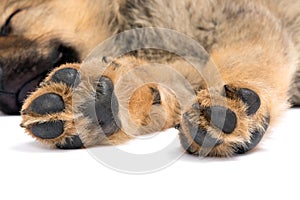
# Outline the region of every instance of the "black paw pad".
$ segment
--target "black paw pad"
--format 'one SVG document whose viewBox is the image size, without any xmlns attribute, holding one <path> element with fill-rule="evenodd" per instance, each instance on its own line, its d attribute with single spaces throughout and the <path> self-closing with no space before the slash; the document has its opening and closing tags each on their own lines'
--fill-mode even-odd
<svg viewBox="0 0 300 200">
<path fill-rule="evenodd" d="M 205 129 L 201 127 L 198 127 L 198 130 L 196 131 L 191 130 L 191 136 L 197 144 L 201 146 L 201 147 L 208 148 L 212 148 L 217 146 L 223 143 L 222 142 L 222 141 L 209 135 Z"/>
<path fill-rule="evenodd" d="M 117 99 L 113 91 L 114 91 L 114 87 L 113 83 L 110 78 L 103 76 L 99 79 L 96 89 L 95 101 L 88 104 L 83 112 L 85 116 L 86 116 L 98 123 L 106 136 L 110 136 L 118 131 L 120 126 L 120 122 L 118 118 L 119 106 Z"/>
<path fill-rule="evenodd" d="M 260 107 L 261 104 L 259 96 L 253 91 L 245 88 L 244 88 L 237 91 L 237 95 L 247 106 L 247 115 L 251 115 L 255 114 Z"/>
<path fill-rule="evenodd" d="M 263 129 L 255 129 L 255 130 L 251 132 L 251 141 L 246 143 L 244 146 L 239 146 L 235 148 L 235 153 L 238 154 L 243 154 L 251 150 L 256 147 L 263 137 L 269 125 L 270 121 L 270 116 L 266 117 L 263 125 Z"/>
<path fill-rule="evenodd" d="M 205 128 L 200 126 L 201 125 L 194 124 L 190 121 L 187 119 L 185 119 L 185 124 L 187 127 L 189 131 L 189 133 L 193 139 L 195 143 L 196 143 L 202 147 L 207 148 L 212 148 L 222 144 L 222 141 L 217 138 L 212 137 L 207 131 Z"/>
<path fill-rule="evenodd" d="M 64 122 L 62 121 L 51 121 L 53 122 L 48 122 L 35 124 L 30 127 L 30 131 L 37 137 L 43 139 L 54 139 L 58 137 L 63 134 L 64 130 Z"/>
<path fill-rule="evenodd" d="M 235 113 L 229 109 L 221 106 L 214 106 L 204 109 L 204 115 L 209 122 L 215 127 L 221 130 L 226 134 L 230 134 L 231 133 L 235 130 L 237 122 L 237 118 Z"/>
<path fill-rule="evenodd" d="M 180 133 L 179 136 L 181 144 L 184 149 L 185 150 L 190 154 L 196 154 L 197 152 L 192 148 L 190 142 L 189 144 L 188 140 L 184 134 Z"/>
<path fill-rule="evenodd" d="M 260 107 L 261 103 L 260 98 L 257 93 L 249 89 L 245 88 L 240 89 L 236 90 L 229 86 L 225 86 L 225 90 L 229 97 L 233 97 L 231 96 L 233 95 L 242 100 L 247 106 L 247 114 L 248 116 L 252 115 L 256 113 Z"/>
<path fill-rule="evenodd" d="M 69 138 L 66 138 L 65 143 L 63 144 L 57 144 L 56 147 L 60 149 L 78 149 L 83 147 L 83 144 L 79 136 L 77 135 L 75 135 Z"/>
<path fill-rule="evenodd" d="M 34 113 L 43 115 L 44 114 L 48 114 L 57 113 L 63 111 L 65 108 L 64 102 L 61 96 L 58 95 L 53 93 L 49 93 L 40 96 L 33 101 L 29 107 L 29 110 Z"/>
<path fill-rule="evenodd" d="M 64 68 L 55 72 L 53 76 L 51 77 L 51 81 L 55 83 L 65 83 L 67 86 L 72 87 L 77 87 L 80 81 L 79 74 L 77 70 L 73 68 Z"/>
<path fill-rule="evenodd" d="M 111 135 L 119 130 L 120 124 L 118 117 L 119 107 L 117 99 L 113 91 L 114 91 L 114 87 L 113 83 L 110 78 L 104 76 L 99 79 L 99 83 L 97 87 L 97 92 L 95 104 L 96 110 L 97 120 L 106 136 L 110 136 Z"/>
</svg>

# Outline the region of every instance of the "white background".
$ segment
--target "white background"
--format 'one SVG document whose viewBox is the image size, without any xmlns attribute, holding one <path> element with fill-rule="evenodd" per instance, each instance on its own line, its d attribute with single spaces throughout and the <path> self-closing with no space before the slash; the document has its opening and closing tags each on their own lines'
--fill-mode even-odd
<svg viewBox="0 0 300 200">
<path fill-rule="evenodd" d="M 227 159 L 209 158 L 201 159 L 185 154 L 177 160 L 173 164 L 155 172 L 138 175 L 119 172 L 100 163 L 85 149 L 68 151 L 49 149 L 38 143 L 24 133 L 23 129 L 19 127 L 21 119 L 19 116 L 0 116 L 1 140 L 0 150 L 1 154 L 0 175 L 0 199 L 28 199 L 32 200 L 39 199 L 65 199 L 82 199 L 86 200 L 93 199 L 137 199 L 141 200 L 148 199 L 180 199 L 184 200 L 193 199 L 228 199 L 232 200 L 237 199 L 241 200 L 254 199 L 275 199 L 300 200 L 300 158 L 299 154 L 300 130 L 300 109 L 290 109 L 277 126 L 272 128 L 268 135 L 256 150 L 245 155 Z M 152 151 L 151 146 L 159 148 L 160 144 L 167 143 L 178 136 L 174 129 L 160 134 L 156 134 L 147 141 L 138 139 L 120 147 L 130 152 L 143 152 Z M 179 141 L 177 145 L 172 151 L 163 152 L 167 155 L 181 152 Z M 111 147 L 102 147 L 107 151 Z"/>
</svg>

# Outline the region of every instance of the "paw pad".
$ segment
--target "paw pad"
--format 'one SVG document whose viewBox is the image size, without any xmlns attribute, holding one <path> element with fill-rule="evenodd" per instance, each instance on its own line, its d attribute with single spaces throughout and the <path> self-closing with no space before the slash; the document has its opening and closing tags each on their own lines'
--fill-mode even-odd
<svg viewBox="0 0 300 200">
<path fill-rule="evenodd" d="M 227 96 L 232 98 L 236 97 L 242 100 L 247 106 L 247 110 L 246 112 L 248 116 L 255 114 L 257 112 L 261 105 L 261 102 L 259 97 L 258 94 L 251 90 L 246 88 L 242 88 L 237 90 L 227 85 L 225 87 L 225 91 Z"/>
<path fill-rule="evenodd" d="M 65 108 L 64 102 L 61 96 L 58 95 L 53 93 L 47 93 L 49 94 L 44 94 L 35 99 L 30 105 L 28 110 L 37 114 L 44 115 L 44 114 L 48 114 L 57 113 L 63 111 Z"/>
<path fill-rule="evenodd" d="M 218 140 L 220 139 L 215 138 L 208 134 L 207 130 L 200 126 L 201 127 L 197 127 L 197 130 L 195 130 L 191 129 L 191 135 L 196 143 L 202 147 L 207 148 L 212 148 L 217 146 L 223 143 L 222 142 L 222 141 Z"/>
<path fill-rule="evenodd" d="M 237 122 L 236 114 L 234 112 L 227 108 L 220 106 L 211 106 L 213 107 L 206 108 L 204 111 L 204 115 L 208 121 L 210 121 L 212 125 L 221 130 L 226 134 L 230 134 L 231 133 L 235 130 Z"/>
<path fill-rule="evenodd" d="M 208 148 L 212 148 L 222 144 L 222 141 L 217 138 L 213 137 L 209 134 L 205 128 L 200 125 L 195 124 L 191 122 L 187 117 L 185 120 L 185 124 L 188 129 L 189 133 L 194 141 L 196 143 L 202 147 Z"/>
<path fill-rule="evenodd" d="M 116 97 L 114 93 L 114 86 L 112 81 L 109 77 L 102 76 L 99 80 L 96 89 L 95 101 L 93 102 L 88 102 L 82 112 L 86 118 L 87 117 L 99 124 L 103 132 L 106 136 L 109 136 L 115 133 L 119 130 L 120 124 L 120 120 L 118 119 L 119 105 Z"/>
<path fill-rule="evenodd" d="M 184 134 L 180 133 L 179 136 L 182 147 L 189 153 L 192 154 L 197 154 L 196 150 L 193 149 L 191 145 L 188 141 L 188 140 Z"/>
<path fill-rule="evenodd" d="M 62 144 L 56 144 L 56 147 L 60 149 L 78 149 L 83 147 L 83 144 L 79 136 L 78 135 L 74 135 L 74 136 L 66 138 L 64 143 Z"/>
<path fill-rule="evenodd" d="M 30 132 L 31 130 L 32 134 L 41 139 L 54 139 L 62 135 L 64 131 L 64 122 L 62 121 L 50 121 L 52 122 L 48 122 L 35 124 L 30 127 Z"/>
<path fill-rule="evenodd" d="M 264 108 L 260 109 L 261 105 L 261 99 L 257 93 L 247 88 L 239 88 L 226 85 L 225 88 L 225 93 L 221 94 L 218 91 L 212 94 L 218 99 L 227 102 L 228 107 L 221 106 L 225 104 L 214 105 L 210 100 L 211 96 L 209 91 L 204 90 L 198 93 L 199 101 L 192 105 L 190 109 L 183 114 L 180 126 L 176 126 L 180 132 L 179 134 L 182 146 L 187 152 L 195 155 L 212 156 L 231 156 L 235 154 L 242 154 L 247 152 L 256 147 L 263 137 L 267 129 L 270 122 L 270 117 L 262 117 L 265 116 L 269 116 Z"/>
<path fill-rule="evenodd" d="M 258 128 L 251 132 L 251 138 L 250 142 L 246 142 L 245 145 L 241 146 L 239 146 L 235 149 L 235 153 L 238 154 L 243 154 L 251 150 L 256 147 L 263 137 L 269 125 L 270 121 L 270 117 L 266 117 L 264 122 L 263 125 L 263 129 L 258 129 Z"/>
<path fill-rule="evenodd" d="M 77 87 L 79 85 L 80 81 L 79 74 L 77 70 L 73 68 L 64 68 L 57 71 L 53 74 L 51 78 L 51 82 L 58 83 L 64 83 L 69 87 Z"/>
</svg>

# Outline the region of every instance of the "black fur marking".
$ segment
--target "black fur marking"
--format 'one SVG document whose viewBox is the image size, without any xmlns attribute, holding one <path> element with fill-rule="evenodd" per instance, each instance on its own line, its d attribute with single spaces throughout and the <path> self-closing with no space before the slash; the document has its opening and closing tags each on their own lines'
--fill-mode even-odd
<svg viewBox="0 0 300 200">
<path fill-rule="evenodd" d="M 110 78 L 103 76 L 99 79 L 99 81 L 96 90 L 95 101 L 93 102 L 88 102 L 87 106 L 86 107 L 83 111 L 84 115 L 97 123 L 101 126 L 103 132 L 106 136 L 110 136 L 118 131 L 120 126 L 120 122 L 118 118 L 119 106 L 117 99 L 113 91 L 114 87 L 113 83 Z"/>
<path fill-rule="evenodd" d="M 192 108 L 196 110 L 200 110 L 201 108 L 200 104 L 198 103 L 194 103 L 192 106 Z"/>
<path fill-rule="evenodd" d="M 159 92 L 157 88 L 151 88 L 153 87 L 150 88 L 152 93 L 154 97 L 153 102 L 152 104 L 155 105 L 160 105 L 161 103 L 161 97 Z"/>
<path fill-rule="evenodd" d="M 202 147 L 207 148 L 212 148 L 217 146 L 223 143 L 222 141 L 217 138 L 215 138 L 210 135 L 205 128 L 198 125 L 194 124 L 187 119 L 185 119 L 185 126 L 186 124 L 189 131 L 189 133 L 195 142 Z M 184 117 L 186 117 L 185 115 Z"/>
<path fill-rule="evenodd" d="M 244 146 L 239 146 L 235 148 L 235 153 L 238 154 L 243 154 L 251 150 L 256 147 L 263 137 L 269 125 L 270 121 L 270 116 L 267 116 L 265 119 L 263 126 L 263 129 L 257 129 L 252 132 L 251 133 L 251 141 L 246 143 Z"/>
<path fill-rule="evenodd" d="M 226 134 L 230 134 L 231 133 L 235 130 L 237 122 L 236 114 L 234 112 L 227 108 L 220 106 L 212 106 L 212 107 L 204 109 L 204 115 L 209 122 L 215 127 L 221 130 Z"/>
<path fill-rule="evenodd" d="M 127 1 L 122 1 L 122 3 L 120 5 L 119 11 L 122 16 L 126 21 L 127 22 L 126 25 L 130 27 L 123 27 L 126 29 L 130 28 L 131 29 L 136 28 L 140 28 L 145 26 L 136 22 L 136 17 L 138 16 L 141 18 L 147 18 L 150 22 L 152 18 L 153 20 L 152 12 L 150 8 L 151 8 L 151 1 L 139 0 L 125 0 Z"/>
<path fill-rule="evenodd" d="M 110 63 L 109 62 L 107 57 L 105 56 L 102 57 L 102 62 L 104 62 L 106 64 Z"/>
<path fill-rule="evenodd" d="M 61 96 L 58 95 L 53 93 L 47 93 L 49 94 L 44 94 L 40 96 L 33 101 L 29 107 L 29 111 L 33 112 L 37 114 L 42 114 L 40 115 L 62 112 L 65 108 L 64 102 Z"/>
<path fill-rule="evenodd" d="M 77 135 L 75 135 L 70 138 L 66 138 L 66 139 L 64 144 L 57 144 L 56 147 L 60 149 L 78 149 L 83 147 L 83 144 L 79 136 Z"/>
<path fill-rule="evenodd" d="M 40 123 L 32 125 L 32 126 L 30 129 L 30 130 L 35 136 L 40 138 L 43 139 L 54 139 L 60 136 L 64 131 L 64 122 L 62 121 L 52 121 L 50 122 Z"/>
<path fill-rule="evenodd" d="M 51 79 L 52 82 L 59 83 L 65 83 L 67 86 L 72 87 L 77 87 L 79 85 L 80 81 L 80 76 L 77 70 L 73 68 L 64 68 L 55 72 Z"/>
</svg>

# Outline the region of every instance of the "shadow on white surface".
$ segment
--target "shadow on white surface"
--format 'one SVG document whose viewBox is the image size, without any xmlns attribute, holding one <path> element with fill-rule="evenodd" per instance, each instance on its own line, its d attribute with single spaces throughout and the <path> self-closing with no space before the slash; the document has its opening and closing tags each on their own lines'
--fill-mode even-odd
<svg viewBox="0 0 300 200">
<path fill-rule="evenodd" d="M 20 143 L 11 147 L 12 150 L 15 151 L 26 153 L 51 153 L 55 152 L 56 153 L 63 152 L 56 149 L 51 148 L 39 143 L 36 141 L 28 141 L 21 143 Z"/>
</svg>

